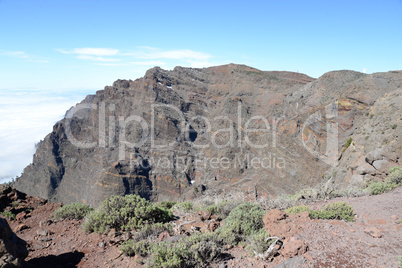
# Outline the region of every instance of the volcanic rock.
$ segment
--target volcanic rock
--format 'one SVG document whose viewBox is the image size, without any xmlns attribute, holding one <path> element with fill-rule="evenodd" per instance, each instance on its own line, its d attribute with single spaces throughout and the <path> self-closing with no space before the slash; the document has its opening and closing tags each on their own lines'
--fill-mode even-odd
<svg viewBox="0 0 402 268">
<path fill-rule="evenodd" d="M 303 187 L 310 186 L 327 181 L 331 176 L 335 183 L 347 185 L 360 184 L 362 179 L 353 175 L 378 173 L 386 177 L 386 170 L 376 170 L 372 161 L 386 160 L 392 165 L 398 164 L 402 145 L 399 140 L 402 124 L 399 116 L 392 116 L 401 109 L 401 71 L 367 74 L 344 70 L 327 73 L 317 79 L 299 73 L 287 72 L 266 72 L 242 65 L 231 64 L 202 69 L 177 67 L 170 71 L 156 67 L 147 71 L 144 77 L 136 80 L 119 80 L 88 97 L 67 112 L 65 118 L 54 125 L 53 130 L 38 146 L 31 165 L 27 166 L 22 175 L 14 184 L 17 189 L 28 194 L 63 203 L 82 202 L 95 206 L 111 195 L 137 194 L 152 201 L 181 200 L 193 198 L 201 188 L 203 192 L 211 190 L 232 196 L 234 192 L 239 192 L 249 199 L 254 199 L 292 193 Z M 360 158 L 367 166 L 361 171 L 350 164 Z M 366 157 L 367 152 L 371 152 L 380 148 L 382 153 Z M 351 137 L 352 141 L 349 147 L 345 146 Z"/>
<path fill-rule="evenodd" d="M 12 231 L 6 220 L 0 217 L 0 267 L 21 267 L 23 260 L 28 256 L 28 252 L 26 242 L 19 238 Z"/>
</svg>

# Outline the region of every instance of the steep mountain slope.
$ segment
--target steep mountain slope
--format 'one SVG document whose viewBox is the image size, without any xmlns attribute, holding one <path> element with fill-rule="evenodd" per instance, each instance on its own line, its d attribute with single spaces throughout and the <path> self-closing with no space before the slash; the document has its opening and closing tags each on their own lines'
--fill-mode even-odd
<svg viewBox="0 0 402 268">
<path fill-rule="evenodd" d="M 156 67 L 149 70 L 144 77 L 136 80 L 119 80 L 90 96 L 68 111 L 65 118 L 55 125 L 53 131 L 40 143 L 33 160 L 14 185 L 20 191 L 52 200 L 66 203 L 78 201 L 96 205 L 109 195 L 134 193 L 154 201 L 186 199 L 194 197 L 204 191 L 214 191 L 222 195 L 231 195 L 237 191 L 251 199 L 293 192 L 307 185 L 312 185 L 331 178 L 338 183 L 356 184 L 361 183 L 365 176 L 374 173 L 386 173 L 389 166 L 398 164 L 401 147 L 399 136 L 401 129 L 401 97 L 402 71 L 366 75 L 351 71 L 336 71 L 325 74 L 317 80 L 302 74 L 289 72 L 265 72 L 247 66 L 232 64 L 202 69 L 176 67 L 172 72 Z M 379 148 L 384 151 L 371 162 L 366 159 L 366 155 Z M 374 168 L 363 172 L 355 171 L 367 164 Z M 353 142 L 349 148 L 343 147 L 351 135 Z M 372 164 L 379 160 L 384 160 L 381 167 Z M 366 139 L 367 130 L 374 134 Z M 364 161 L 352 165 L 355 160 Z"/>
</svg>

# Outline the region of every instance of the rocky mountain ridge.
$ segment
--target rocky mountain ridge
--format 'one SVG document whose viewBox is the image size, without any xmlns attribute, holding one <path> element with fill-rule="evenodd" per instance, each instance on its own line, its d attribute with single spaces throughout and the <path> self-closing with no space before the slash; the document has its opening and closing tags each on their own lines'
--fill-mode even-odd
<svg viewBox="0 0 402 268">
<path fill-rule="evenodd" d="M 176 67 L 172 72 L 156 67 L 147 71 L 144 77 L 136 80 L 119 80 L 90 96 L 68 111 L 65 118 L 55 125 L 52 132 L 39 145 L 33 160 L 13 185 L 22 192 L 63 203 L 82 202 L 95 206 L 111 195 L 133 193 L 154 201 L 191 199 L 208 191 L 228 196 L 241 192 L 247 199 L 268 198 L 282 194 L 291 193 L 305 187 L 328 181 L 349 186 L 362 184 L 373 176 L 385 177 L 390 167 L 400 164 L 401 102 L 402 71 L 368 74 L 351 71 L 333 71 L 315 79 L 299 73 L 285 72 L 266 72 L 242 65 L 231 64 L 201 69 Z"/>
</svg>

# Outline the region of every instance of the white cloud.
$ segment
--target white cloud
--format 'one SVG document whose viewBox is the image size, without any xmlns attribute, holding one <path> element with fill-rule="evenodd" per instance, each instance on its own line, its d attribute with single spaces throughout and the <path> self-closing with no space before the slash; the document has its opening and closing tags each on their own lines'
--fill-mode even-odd
<svg viewBox="0 0 402 268">
<path fill-rule="evenodd" d="M 107 58 L 98 56 L 84 55 L 80 55 L 76 57 L 79 59 L 89 60 L 93 61 L 108 62 L 116 62 L 120 61 L 120 59 L 112 58 Z"/>
<path fill-rule="evenodd" d="M 123 51 L 119 49 L 111 48 L 76 48 L 68 50 L 64 50 L 58 49 L 59 52 L 66 54 L 72 54 L 77 55 L 77 58 L 80 59 L 92 61 L 96 61 L 95 65 L 104 66 L 163 66 L 166 68 L 177 66 L 185 66 L 197 68 L 213 66 L 214 64 L 209 61 L 214 57 L 207 53 L 186 49 L 166 50 L 145 46 L 138 46 L 135 50 L 127 51 Z"/>
<path fill-rule="evenodd" d="M 75 49 L 69 51 L 67 50 L 60 49 L 56 50 L 58 51 L 65 54 L 76 54 L 83 55 L 102 56 L 111 56 L 116 55 L 120 52 L 119 51 L 118 49 L 106 48 L 73 48 Z"/>
<path fill-rule="evenodd" d="M 0 131 L 0 183 L 7 181 L 11 178 L 21 174 L 23 168 L 31 162 L 35 150 L 34 145 L 52 131 L 52 126 L 65 115 L 66 110 L 84 98 L 86 92 L 81 92 L 65 94 L 47 91 L 17 90 L 7 90 L 1 89 L 0 94 Z"/>
<path fill-rule="evenodd" d="M 175 50 L 163 51 L 156 49 L 152 48 L 148 48 L 149 51 L 146 52 L 142 51 L 143 52 L 126 53 L 126 55 L 130 55 L 136 58 L 147 59 L 170 59 L 181 60 L 185 59 L 202 60 L 207 60 L 212 57 L 210 54 L 195 51 L 188 49 Z"/>
<path fill-rule="evenodd" d="M 46 63 L 50 62 L 48 60 L 40 59 L 39 58 L 39 57 L 32 55 L 30 55 L 23 51 L 14 51 L 0 50 L 0 55 L 6 56 L 9 57 L 17 58 L 21 59 L 25 59 L 29 62 L 42 63 Z"/>
<path fill-rule="evenodd" d="M 121 63 L 96 63 L 96 65 L 103 66 L 127 66 L 127 64 Z"/>
<path fill-rule="evenodd" d="M 137 61 L 135 62 L 131 62 L 129 63 L 135 65 L 148 66 L 161 66 L 166 65 L 166 63 L 162 61 Z"/>
<path fill-rule="evenodd" d="M 0 50 L 0 55 L 10 56 L 12 57 L 23 58 L 27 58 L 29 57 L 25 52 L 21 51 L 10 51 Z"/>
</svg>

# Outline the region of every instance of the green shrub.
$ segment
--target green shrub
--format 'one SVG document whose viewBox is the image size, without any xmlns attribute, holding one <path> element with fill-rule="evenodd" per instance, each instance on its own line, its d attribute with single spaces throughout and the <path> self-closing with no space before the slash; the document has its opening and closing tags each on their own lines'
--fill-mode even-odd
<svg viewBox="0 0 402 268">
<path fill-rule="evenodd" d="M 189 259 L 191 255 L 188 249 L 182 243 L 169 244 L 165 242 L 160 243 L 156 244 L 152 247 L 152 253 L 153 255 L 148 264 L 147 267 L 157 267 L 170 268 L 185 267 L 185 259 Z"/>
<path fill-rule="evenodd" d="M 173 234 L 173 229 L 171 224 L 167 223 L 156 223 L 154 224 L 147 224 L 142 227 L 139 231 L 135 233 L 133 239 L 138 242 L 138 241 L 146 239 L 150 241 L 156 242 L 160 234 L 161 233 L 166 231 L 170 234 Z"/>
<path fill-rule="evenodd" d="M 120 248 L 121 251 L 125 254 L 129 256 L 141 255 L 143 257 L 149 256 L 148 255 L 153 245 L 152 242 L 150 242 L 146 240 L 142 240 L 137 242 L 133 240 L 130 240 L 123 242 Z"/>
<path fill-rule="evenodd" d="M 346 151 L 348 149 L 352 142 L 352 137 L 350 137 L 346 142 L 344 146 L 343 145 L 343 149 L 342 152 Z"/>
<path fill-rule="evenodd" d="M 391 127 L 392 129 L 396 129 L 397 128 L 397 124 L 393 124 Z"/>
<path fill-rule="evenodd" d="M 266 240 L 271 236 L 263 229 L 262 228 L 259 232 L 252 235 L 247 238 L 246 245 L 247 243 L 246 250 L 248 251 L 252 254 L 264 254 L 268 249 L 270 245 L 269 241 Z"/>
<path fill-rule="evenodd" d="M 170 220 L 172 216 L 172 212 L 168 210 L 159 207 L 136 195 L 127 195 L 125 196 L 113 196 L 103 201 L 101 205 L 95 210 L 88 214 L 83 225 L 86 231 L 101 233 L 107 232 L 109 229 L 114 228 L 117 230 L 126 230 L 140 228 L 146 224 L 150 224 L 160 222 L 166 222 Z"/>
<path fill-rule="evenodd" d="M 332 219 L 349 221 L 353 221 L 354 219 L 354 213 L 353 209 L 350 205 L 345 202 L 336 202 L 338 203 L 329 204 L 322 209 L 317 211 L 312 210 L 311 212 L 310 210 L 310 218 L 315 219 Z"/>
<path fill-rule="evenodd" d="M 367 188 L 371 196 L 372 195 L 378 195 L 388 191 L 392 190 L 393 188 L 391 184 L 385 182 L 381 182 L 373 181 L 374 182 L 370 182 L 367 184 Z"/>
<path fill-rule="evenodd" d="M 229 215 L 225 220 L 223 226 L 219 228 L 216 232 L 222 241 L 227 244 L 236 244 L 241 241 L 242 241 L 247 237 L 258 232 L 258 231 L 264 227 L 263 220 L 264 211 L 259 205 L 248 202 L 241 204 L 232 210 Z"/>
<path fill-rule="evenodd" d="M 287 209 L 284 211 L 288 214 L 298 214 L 302 212 L 306 211 L 310 212 L 311 211 L 310 207 L 302 205 L 298 206 L 295 206 Z"/>
<path fill-rule="evenodd" d="M 402 184 L 402 167 L 398 166 L 390 168 L 390 170 L 389 174 L 387 178 L 387 182 L 391 184 L 396 184 L 394 185 L 398 186 Z"/>
<path fill-rule="evenodd" d="M 0 212 L 0 214 L 1 214 L 6 218 L 10 220 L 16 220 L 16 215 L 10 211 L 6 211 L 4 212 Z"/>
<path fill-rule="evenodd" d="M 213 234 L 197 234 L 180 240 L 174 244 L 165 242 L 154 244 L 151 250 L 153 256 L 150 261 L 149 266 L 150 267 L 207 267 L 221 256 L 222 249 L 219 242 Z"/>
<path fill-rule="evenodd" d="M 237 200 L 233 200 L 231 201 L 227 200 L 223 200 L 221 201 L 216 203 L 212 205 L 206 207 L 201 210 L 207 210 L 211 212 L 211 214 L 219 215 L 222 219 L 225 219 L 230 213 L 230 212 L 240 204 L 241 204 L 241 201 Z"/>
<path fill-rule="evenodd" d="M 396 167 L 390 168 L 389 176 L 387 178 L 385 182 L 371 181 L 370 181 L 366 183 L 366 187 L 370 195 L 376 195 L 381 194 L 385 192 L 387 192 L 395 188 L 400 186 L 402 183 L 402 168 L 398 166 Z"/>
<path fill-rule="evenodd" d="M 180 212 L 185 213 L 189 212 L 193 210 L 193 203 L 189 201 L 184 201 L 186 202 L 179 203 L 174 206 L 174 208 L 178 210 Z"/>
<path fill-rule="evenodd" d="M 163 201 L 156 203 L 157 206 L 161 208 L 170 209 L 174 207 L 177 203 L 172 201 Z"/>
<path fill-rule="evenodd" d="M 87 214 L 93 210 L 90 206 L 85 204 L 79 203 L 70 203 L 72 204 L 65 205 L 62 207 L 58 209 L 53 213 L 53 217 L 57 220 L 64 219 L 75 219 L 80 220 L 84 218 Z"/>
</svg>

